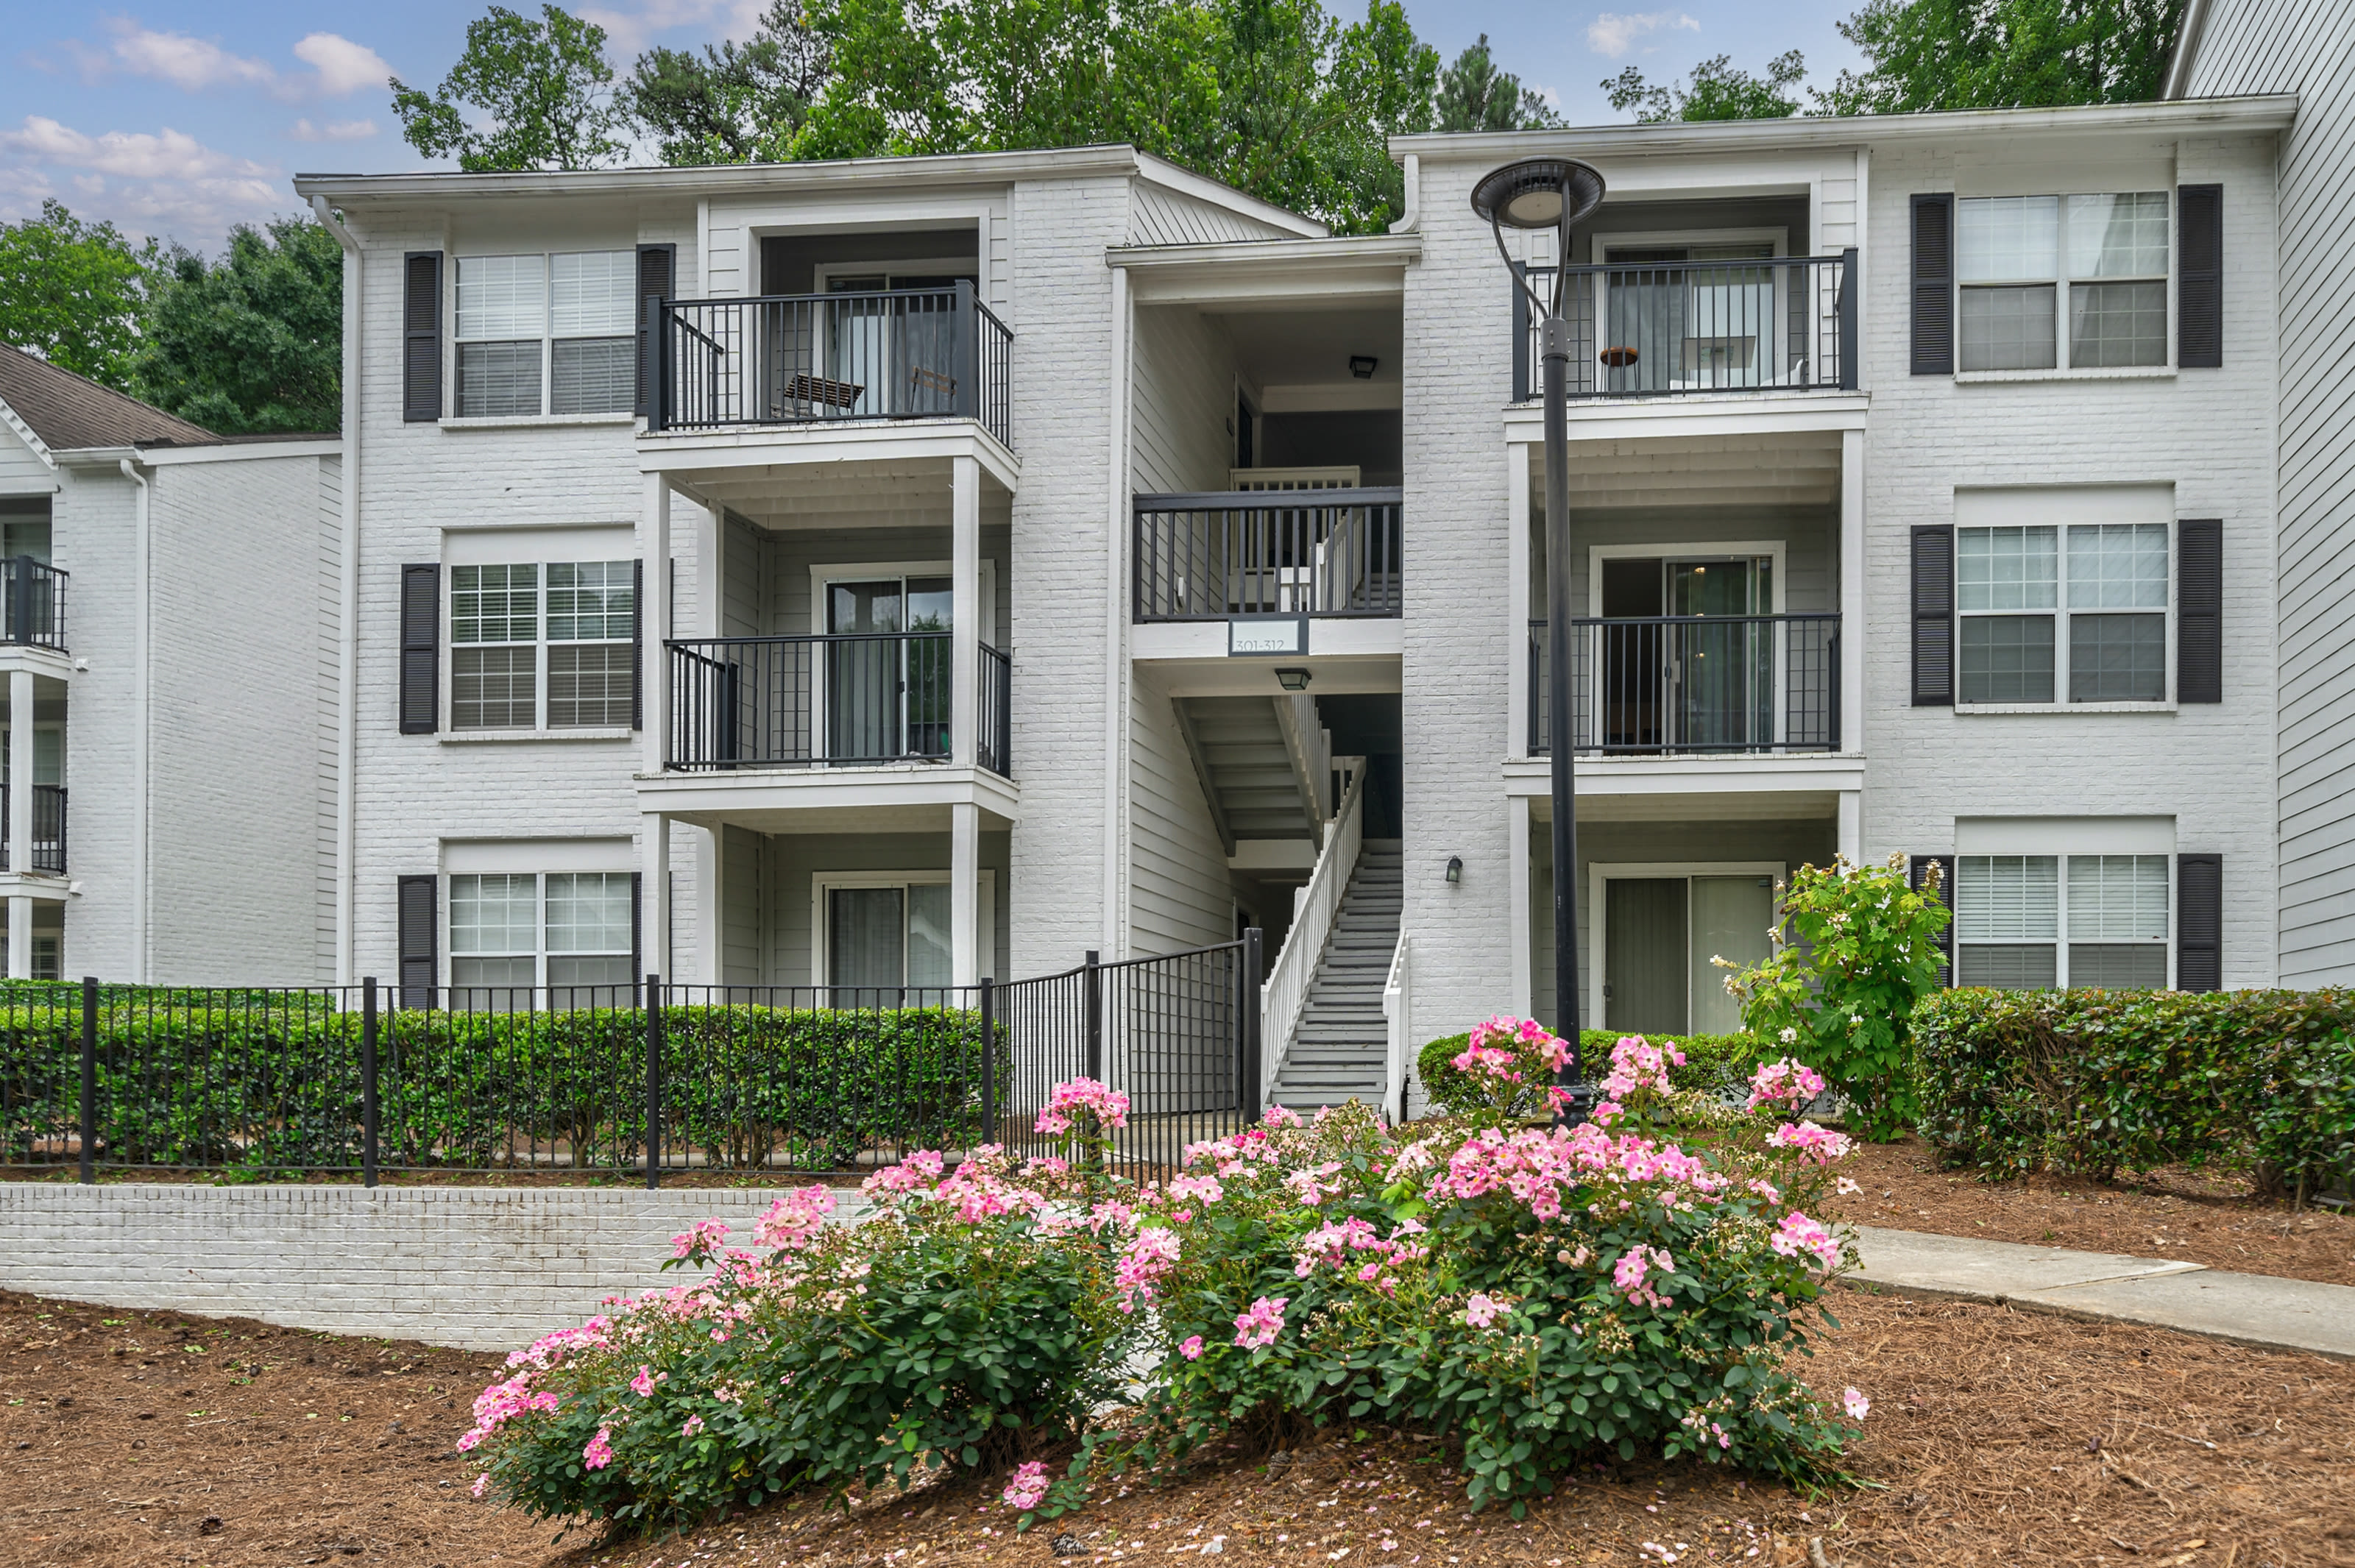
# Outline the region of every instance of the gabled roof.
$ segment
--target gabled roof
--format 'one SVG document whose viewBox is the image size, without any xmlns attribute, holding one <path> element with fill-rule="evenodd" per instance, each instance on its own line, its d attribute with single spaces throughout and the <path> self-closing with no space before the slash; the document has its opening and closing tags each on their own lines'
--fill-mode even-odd
<svg viewBox="0 0 2355 1568">
<path fill-rule="evenodd" d="M 216 433 L 11 347 L 0 346 L 0 401 L 52 452 L 82 448 L 138 445 L 178 446 L 218 443 L 222 438 Z"/>
</svg>

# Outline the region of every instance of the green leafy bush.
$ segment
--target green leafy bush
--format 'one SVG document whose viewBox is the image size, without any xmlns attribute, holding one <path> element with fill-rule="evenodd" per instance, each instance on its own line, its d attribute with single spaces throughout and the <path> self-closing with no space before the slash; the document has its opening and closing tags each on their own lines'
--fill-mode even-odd
<svg viewBox="0 0 2355 1568">
<path fill-rule="evenodd" d="M 1747 1078 L 1765 1058 L 1753 1036 L 1739 1033 L 1727 1035 L 1644 1035 L 1652 1044 L 1676 1047 L 1685 1060 L 1669 1067 L 1671 1082 L 1678 1089 L 1738 1099 L 1747 1093 Z M 1470 1041 L 1469 1032 L 1444 1037 L 1425 1044 L 1418 1055 L 1417 1072 L 1432 1103 L 1444 1112 L 1469 1114 L 1477 1097 L 1465 1075 L 1453 1065 L 1455 1058 L 1465 1052 Z M 1593 1070 L 1604 1067 L 1621 1035 L 1615 1031 L 1587 1029 L 1581 1034 L 1581 1062 Z M 1543 1114 L 1543 1107 L 1533 1106 L 1530 1115 Z"/>
<path fill-rule="evenodd" d="M 1965 989 L 1936 993 L 1919 1004 L 1912 1022 L 1922 1097 L 1921 1131 L 1954 1159 L 2011 1174 L 2044 1169 L 2104 1177 L 2172 1163 L 2246 1165 L 2270 1191 L 2294 1193 L 2318 1191 L 2355 1169 L 2355 993 L 2264 991 L 2207 994 L 2082 990 L 2024 992 Z"/>
<path fill-rule="evenodd" d="M 1727 990 L 1741 1002 L 1746 1029 L 1771 1050 L 1788 1053 L 1819 1071 L 1847 1102 L 1849 1125 L 1875 1140 L 1900 1136 L 1920 1114 L 1911 1070 L 1910 1019 L 1916 1002 L 1939 986 L 1940 937 L 1951 916 L 1937 896 L 1937 868 L 1919 891 L 1907 885 L 1903 855 L 1892 855 L 1885 867 L 1857 866 L 1838 856 L 1830 869 L 1802 865 L 1777 891 L 1779 901 L 1771 956 L 1762 965 L 1727 976 Z M 1739 967 L 1720 957 L 1712 961 L 1730 970 Z"/>
</svg>

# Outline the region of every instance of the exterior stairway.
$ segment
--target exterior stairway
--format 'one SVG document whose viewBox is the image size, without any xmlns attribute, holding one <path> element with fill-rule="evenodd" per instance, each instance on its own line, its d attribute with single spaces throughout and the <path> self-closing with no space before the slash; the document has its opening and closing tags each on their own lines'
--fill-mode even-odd
<svg viewBox="0 0 2355 1568">
<path fill-rule="evenodd" d="M 1379 1107 L 1382 1098 L 1388 1035 L 1381 997 L 1399 936 L 1402 899 L 1401 841 L 1366 839 L 1307 992 L 1307 999 L 1270 1099 L 1301 1115 L 1353 1099 Z"/>
</svg>

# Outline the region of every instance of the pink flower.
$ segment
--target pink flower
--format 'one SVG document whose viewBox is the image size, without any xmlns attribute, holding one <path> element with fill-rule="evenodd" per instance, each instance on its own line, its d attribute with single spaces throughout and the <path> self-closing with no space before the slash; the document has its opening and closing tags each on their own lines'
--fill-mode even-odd
<svg viewBox="0 0 2355 1568">
<path fill-rule="evenodd" d="M 1870 1406 L 1870 1399 L 1860 1391 L 1851 1386 L 1845 1390 L 1843 1402 L 1846 1412 L 1851 1419 L 1860 1422 L 1868 1415 Z"/>
<path fill-rule="evenodd" d="M 1803 1162 L 1825 1165 L 1843 1157 L 1850 1150 L 1850 1142 L 1846 1136 L 1811 1123 L 1786 1123 L 1771 1134 L 1768 1141 L 1772 1146 L 1797 1150 Z"/>
<path fill-rule="evenodd" d="M 1505 1304 L 1484 1293 L 1476 1293 L 1467 1301 L 1465 1313 L 1466 1324 L 1476 1328 L 1486 1328 L 1504 1315 L 1506 1310 Z"/>
<path fill-rule="evenodd" d="M 1797 1210 L 1783 1217 L 1769 1244 L 1781 1255 L 1795 1257 L 1804 1253 L 1813 1255 L 1827 1273 L 1838 1266 L 1841 1253 L 1839 1243 L 1820 1224 Z"/>
<path fill-rule="evenodd" d="M 1001 1494 L 1003 1501 L 1008 1506 L 1026 1511 L 1038 1508 L 1045 1499 L 1050 1485 L 1043 1462 L 1030 1461 L 1019 1467 Z"/>
<path fill-rule="evenodd" d="M 1237 1332 L 1234 1342 L 1238 1347 L 1251 1349 L 1272 1344 L 1284 1327 L 1284 1310 L 1288 1303 L 1288 1297 L 1269 1298 L 1263 1296 L 1254 1301 L 1248 1312 L 1237 1316 L 1234 1320 Z"/>
<path fill-rule="evenodd" d="M 641 1398 L 651 1397 L 658 1381 L 666 1381 L 667 1373 L 664 1374 L 664 1380 L 657 1380 L 649 1366 L 641 1364 L 637 1373 L 630 1381 L 628 1386 Z"/>
<path fill-rule="evenodd" d="M 1668 1307 L 1668 1299 L 1650 1286 L 1647 1281 L 1651 1269 L 1656 1268 L 1662 1274 L 1674 1274 L 1675 1264 L 1672 1256 L 1664 1250 L 1639 1244 L 1623 1255 L 1614 1268 L 1614 1284 L 1633 1302 L 1656 1307 Z"/>
<path fill-rule="evenodd" d="M 614 1456 L 609 1440 L 610 1434 L 608 1429 L 601 1427 L 584 1447 L 582 1460 L 584 1468 L 594 1471 L 605 1467 L 612 1463 Z"/>
<path fill-rule="evenodd" d="M 1092 1079 L 1082 1077 L 1055 1085 L 1037 1120 L 1035 1131 L 1059 1135 L 1071 1130 L 1073 1115 L 1083 1114 L 1093 1118 L 1098 1132 L 1126 1127 L 1130 1102 L 1128 1097 Z"/>
<path fill-rule="evenodd" d="M 718 1220 L 706 1220 L 695 1223 L 690 1230 L 672 1237 L 675 1258 L 701 1260 L 719 1249 L 730 1232 L 730 1227 Z"/>
<path fill-rule="evenodd" d="M 1602 1093 L 1611 1100 L 1621 1100 L 1640 1089 L 1667 1094 L 1672 1088 L 1668 1066 L 1684 1064 L 1686 1059 L 1676 1046 L 1655 1047 L 1639 1035 L 1620 1038 L 1611 1051 L 1612 1072 L 1601 1083 Z"/>
<path fill-rule="evenodd" d="M 1204 1352 L 1204 1341 L 1201 1336 L 1195 1335 L 1183 1341 L 1178 1348 L 1181 1355 L 1189 1361 L 1199 1360 Z"/>
<path fill-rule="evenodd" d="M 490 1476 L 485 1473 L 477 1477 L 471 1489 L 474 1497 L 478 1499 L 485 1496 L 490 1482 Z"/>
<path fill-rule="evenodd" d="M 1825 1081 L 1814 1070 L 1790 1058 L 1762 1066 L 1753 1076 L 1747 1108 L 1755 1109 L 1766 1104 L 1787 1104 L 1795 1108 L 1811 1102 L 1825 1093 Z"/>
<path fill-rule="evenodd" d="M 680 1437 L 692 1437 L 704 1430 L 705 1424 L 704 1418 L 698 1413 L 689 1417 L 681 1429 Z"/>
<path fill-rule="evenodd" d="M 1121 1296 L 1121 1311 L 1133 1313 L 1140 1303 L 1152 1301 L 1156 1285 L 1174 1268 L 1180 1255 L 1180 1242 L 1176 1232 L 1163 1226 L 1140 1231 L 1129 1243 L 1115 1271 L 1114 1285 Z"/>
<path fill-rule="evenodd" d="M 821 1231 L 825 1217 L 833 1211 L 837 1203 L 830 1189 L 821 1185 L 813 1185 L 788 1193 L 777 1200 L 756 1225 L 754 1234 L 757 1244 L 785 1252 L 798 1251 Z M 932 1173 L 937 1175 L 940 1157 L 932 1156 Z"/>
</svg>

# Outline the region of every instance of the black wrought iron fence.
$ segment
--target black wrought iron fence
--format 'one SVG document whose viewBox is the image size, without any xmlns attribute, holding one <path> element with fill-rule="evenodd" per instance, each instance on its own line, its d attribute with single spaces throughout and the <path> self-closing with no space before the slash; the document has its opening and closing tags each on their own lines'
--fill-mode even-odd
<svg viewBox="0 0 2355 1568">
<path fill-rule="evenodd" d="M 911 760 L 943 762 L 950 758 L 954 699 L 952 638 L 946 632 L 691 639 L 670 641 L 671 723 L 667 766 L 693 771 L 758 767 L 874 764 Z M 982 765 L 1007 773 L 1009 671 L 1007 655 L 984 645 L 975 676 L 977 749 Z"/>
<path fill-rule="evenodd" d="M 945 288 L 662 302 L 655 317 L 658 392 L 651 422 L 655 430 L 873 419 L 960 417 L 976 420 L 1010 447 L 1010 332 L 962 280 Z"/>
<path fill-rule="evenodd" d="M 1235 615 L 1295 614 L 1318 617 L 1396 617 L 1401 613 L 1402 490 L 1394 486 L 1277 492 L 1257 491 L 1135 496 L 1133 615 L 1138 623 L 1225 619 Z"/>
<path fill-rule="evenodd" d="M 1572 624 L 1572 720 L 1576 752 L 1587 753 L 1625 753 L 1835 751 L 1840 734 L 1839 615 L 1810 613 L 1753 616 L 1678 616 L 1575 620 Z M 1529 623 L 1528 733 L 1532 755 L 1549 752 L 1550 667 L 1545 621 Z"/>
<path fill-rule="evenodd" d="M 1776 389 L 1854 389 L 1858 350 L 1855 250 L 1835 256 L 1672 260 L 1571 267 L 1563 278 L 1562 315 L 1571 330 L 1569 395 L 1583 397 Z M 1539 395 L 1541 380 L 1537 315 L 1518 282 L 1513 291 L 1514 400 L 1527 402 Z M 1551 298 L 1558 269 L 1531 266 L 1521 271 L 1540 297 Z"/>
</svg>

